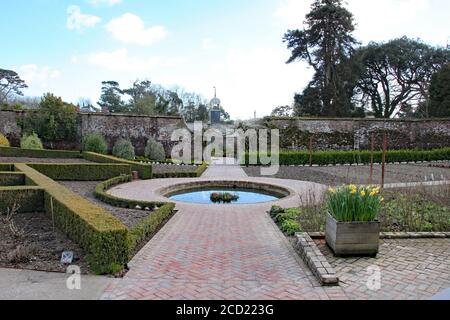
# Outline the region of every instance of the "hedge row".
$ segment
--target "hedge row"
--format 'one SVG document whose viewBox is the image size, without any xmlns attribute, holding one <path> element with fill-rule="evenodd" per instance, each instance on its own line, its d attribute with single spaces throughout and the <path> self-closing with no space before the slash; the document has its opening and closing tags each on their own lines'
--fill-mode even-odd
<svg viewBox="0 0 450 320">
<path fill-rule="evenodd" d="M 371 155 L 370 151 L 322 151 L 313 153 L 312 162 L 315 165 L 358 164 L 370 164 Z M 450 160 L 450 148 L 444 148 L 442 149 L 438 149 L 426 151 L 416 150 L 396 150 L 388 151 L 386 161 L 390 163 L 401 162 L 410 162 L 431 161 Z M 284 151 L 279 153 L 279 165 L 306 165 L 310 163 L 310 154 L 306 151 Z M 245 165 L 260 165 L 261 163 L 259 156 L 257 163 L 250 163 L 250 155 L 254 156 L 256 155 L 247 153 L 245 159 Z M 374 159 L 375 163 L 381 163 L 382 159 L 382 151 L 374 152 Z"/>
<path fill-rule="evenodd" d="M 12 208 L 14 204 L 18 204 L 18 211 L 22 213 L 25 212 L 42 212 L 44 209 L 44 191 L 41 187 L 25 186 L 13 186 L 9 187 L 0 187 L 0 212 L 5 213 L 8 208 Z"/>
<path fill-rule="evenodd" d="M 131 175 L 131 168 L 129 165 L 121 164 L 27 164 L 29 166 L 50 178 L 54 180 L 67 181 L 97 181 L 109 179 L 122 175 Z"/>
<path fill-rule="evenodd" d="M 56 226 L 64 232 L 74 241 L 84 248 L 88 254 L 87 258 L 92 270 L 98 274 L 113 273 L 121 270 L 128 260 L 129 247 L 127 227 L 108 212 L 102 208 L 92 203 L 64 187 L 30 167 L 24 164 L 16 164 L 16 169 L 26 174 L 30 180 L 45 190 L 44 198 L 45 202 L 45 211 L 54 219 Z"/>
<path fill-rule="evenodd" d="M 14 165 L 10 164 L 6 164 L 0 163 L 0 171 L 6 172 L 5 171 L 11 172 L 9 171 L 14 171 Z"/>
<path fill-rule="evenodd" d="M 158 173 L 154 173 L 153 176 L 154 179 L 173 178 L 190 178 L 201 177 L 204 172 L 208 167 L 207 163 L 203 163 L 202 165 L 198 166 L 198 168 L 194 171 L 186 171 L 176 172 Z"/>
<path fill-rule="evenodd" d="M 99 154 L 91 152 L 83 152 L 83 156 L 86 160 L 99 163 L 113 163 L 126 164 L 131 166 L 131 170 L 138 172 L 141 179 L 152 179 L 152 165 L 148 164 L 142 164 L 134 161 L 130 161 L 118 158 L 112 156 Z"/>
<path fill-rule="evenodd" d="M 11 172 L 0 172 L 0 186 L 21 186 L 25 185 L 25 175 L 21 173 Z"/>
<path fill-rule="evenodd" d="M 137 245 L 147 237 L 157 232 L 164 222 L 165 222 L 171 217 L 174 212 L 175 204 L 171 203 L 167 203 L 143 219 L 134 227 L 130 231 L 129 238 L 129 242 L 130 250 L 134 250 Z"/>
<path fill-rule="evenodd" d="M 167 203 L 157 202 L 151 202 L 132 200 L 124 199 L 116 197 L 107 193 L 106 191 L 114 186 L 132 181 L 132 175 L 127 175 L 123 176 L 116 177 L 101 183 L 97 186 L 95 190 L 95 194 L 96 198 L 110 205 L 123 208 L 134 209 L 138 206 L 143 209 L 148 208 L 153 211 L 157 207 L 162 207 Z"/>
<path fill-rule="evenodd" d="M 81 153 L 78 151 L 49 150 L 39 150 L 25 149 L 9 147 L 0 147 L 0 157 L 17 157 L 40 158 L 61 158 L 59 159 L 81 158 Z"/>
</svg>

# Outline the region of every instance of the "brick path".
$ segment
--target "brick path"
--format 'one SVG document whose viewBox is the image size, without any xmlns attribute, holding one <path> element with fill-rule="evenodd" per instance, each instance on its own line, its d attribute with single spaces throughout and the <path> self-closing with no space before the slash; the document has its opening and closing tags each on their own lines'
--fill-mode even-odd
<svg viewBox="0 0 450 320">
<path fill-rule="evenodd" d="M 294 251 L 290 244 L 266 213 L 273 203 L 236 206 L 218 206 L 177 203 L 178 212 L 172 219 L 138 254 L 130 263 L 131 271 L 122 279 L 115 279 L 102 295 L 102 299 L 184 299 L 267 300 L 340 299 L 427 299 L 450 285 L 450 239 L 422 240 L 387 240 L 383 242 L 378 259 L 330 259 L 342 281 L 340 287 L 321 287 Z M 282 184 L 300 193 L 312 189 L 316 191 L 322 190 L 318 185 L 296 181 L 258 178 L 246 178 L 241 168 L 216 165 L 209 168 L 201 179 L 213 180 L 217 178 L 241 179 Z M 111 193 L 118 196 L 142 200 L 164 200 L 154 191 L 160 187 L 185 181 L 195 181 L 195 179 L 167 179 L 161 180 L 140 181 L 114 188 Z M 376 264 L 382 268 L 382 288 L 378 291 L 368 290 L 366 267 Z M 286 208 L 298 205 L 299 198 L 292 197 L 278 202 Z M 327 247 L 321 246 L 326 254 Z"/>
</svg>

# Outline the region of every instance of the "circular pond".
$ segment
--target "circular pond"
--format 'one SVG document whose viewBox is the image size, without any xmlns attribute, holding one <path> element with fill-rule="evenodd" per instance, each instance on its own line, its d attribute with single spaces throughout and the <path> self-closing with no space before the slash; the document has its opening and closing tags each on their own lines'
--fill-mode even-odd
<svg viewBox="0 0 450 320">
<path fill-rule="evenodd" d="M 203 181 L 187 184 L 175 185 L 160 191 L 161 194 L 173 201 L 200 204 L 214 204 L 231 205 L 254 204 L 275 201 L 287 197 L 292 193 L 289 190 L 276 186 L 238 181 Z"/>
</svg>

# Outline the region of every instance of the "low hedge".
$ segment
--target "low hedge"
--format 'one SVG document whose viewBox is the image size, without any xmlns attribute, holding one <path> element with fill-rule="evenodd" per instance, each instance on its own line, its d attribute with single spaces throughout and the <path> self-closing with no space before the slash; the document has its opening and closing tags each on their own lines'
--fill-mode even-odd
<svg viewBox="0 0 450 320">
<path fill-rule="evenodd" d="M 24 164 L 16 164 L 16 169 L 26 174 L 29 179 L 45 190 L 44 198 L 45 202 L 45 211 L 54 219 L 56 226 L 68 235 L 68 237 L 85 249 L 88 254 L 87 258 L 91 268 L 95 272 L 99 274 L 113 273 L 121 270 L 128 260 L 129 249 L 128 230 L 126 226 L 104 209 L 88 201 L 30 167 Z"/>
<path fill-rule="evenodd" d="M 142 164 L 134 161 L 130 161 L 118 158 L 112 156 L 99 154 L 91 152 L 83 152 L 83 156 L 86 160 L 99 163 L 113 163 L 126 164 L 131 166 L 131 170 L 138 172 L 141 179 L 152 179 L 152 165 L 148 164 Z"/>
<path fill-rule="evenodd" d="M 143 209 L 148 208 L 151 210 L 155 209 L 157 207 L 161 207 L 167 203 L 160 202 L 150 202 L 134 200 L 123 199 L 109 194 L 106 191 L 114 186 L 132 181 L 132 177 L 133 176 L 129 175 L 122 176 L 116 177 L 101 183 L 96 187 L 95 192 L 95 197 L 100 200 L 110 205 L 123 208 L 134 209 L 138 206 Z"/>
<path fill-rule="evenodd" d="M 11 172 L 0 172 L 0 186 L 21 186 L 25 185 L 25 176 L 23 173 Z"/>
<path fill-rule="evenodd" d="M 113 178 L 123 174 L 126 175 L 131 175 L 131 168 L 129 165 L 121 164 L 27 164 L 29 166 L 50 178 L 54 180 L 67 181 L 99 181 Z"/>
<path fill-rule="evenodd" d="M 370 151 L 322 151 L 313 153 L 312 164 L 317 165 L 357 164 L 369 164 L 370 162 L 371 155 Z M 386 160 L 388 163 L 403 162 L 437 161 L 446 160 L 450 160 L 450 148 L 444 148 L 442 149 L 438 149 L 426 151 L 424 150 L 396 150 L 388 151 Z M 310 162 L 310 154 L 306 151 L 283 151 L 279 153 L 279 165 L 308 165 Z M 382 159 L 382 151 L 374 152 L 374 163 L 381 163 Z M 255 155 L 247 153 L 245 157 L 245 165 L 261 165 L 259 155 L 257 164 L 250 163 L 250 155 Z"/>
<path fill-rule="evenodd" d="M 43 150 L 25 149 L 9 147 L 0 147 L 0 157 L 16 157 L 39 158 L 59 158 L 64 159 L 77 158 L 81 158 L 81 153 L 78 151 L 49 150 Z"/>
<path fill-rule="evenodd" d="M 129 245 L 130 251 L 135 249 L 136 246 L 147 237 L 157 232 L 164 222 L 170 218 L 174 212 L 175 204 L 171 203 L 167 203 L 143 219 L 134 227 L 130 230 L 129 239 Z"/>
<path fill-rule="evenodd" d="M 14 171 L 14 165 L 12 164 L 6 164 L 0 163 L 0 171 L 6 172 L 5 171 L 11 172 L 9 171 Z"/>
<path fill-rule="evenodd" d="M 42 212 L 44 209 L 44 191 L 41 187 L 25 186 L 13 186 L 9 187 L 0 187 L 0 212 L 5 213 L 8 208 L 12 208 L 14 204 L 18 204 L 18 211 L 22 213 L 33 212 Z"/>
<path fill-rule="evenodd" d="M 198 168 L 194 171 L 186 171 L 176 172 L 158 173 L 154 173 L 153 176 L 154 179 L 173 178 L 192 178 L 201 177 L 202 175 L 208 167 L 208 163 L 203 163 L 202 165 L 198 166 Z"/>
</svg>

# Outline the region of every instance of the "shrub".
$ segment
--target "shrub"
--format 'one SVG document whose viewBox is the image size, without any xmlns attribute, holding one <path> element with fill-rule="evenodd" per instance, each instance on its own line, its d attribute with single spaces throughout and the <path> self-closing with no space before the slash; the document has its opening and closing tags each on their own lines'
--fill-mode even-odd
<svg viewBox="0 0 450 320">
<path fill-rule="evenodd" d="M 128 160 L 134 160 L 135 158 L 135 150 L 132 144 L 129 140 L 123 139 L 119 139 L 115 144 L 113 150 L 113 155 L 119 158 L 120 158 Z"/>
<path fill-rule="evenodd" d="M 383 199 L 380 194 L 380 188 L 370 187 L 358 187 L 353 185 L 341 187 L 336 189 L 332 188 L 330 189 L 326 203 L 329 214 L 333 216 L 338 222 L 370 222 L 376 220 L 382 207 Z"/>
<path fill-rule="evenodd" d="M 26 176 L 21 173 L 13 172 L 0 172 L 0 186 L 17 186 L 24 185 L 25 183 L 25 177 Z"/>
<path fill-rule="evenodd" d="M 9 147 L 10 145 L 9 141 L 4 135 L 0 133 L 0 146 Z"/>
<path fill-rule="evenodd" d="M 235 202 L 239 200 L 239 195 L 225 192 L 226 193 L 212 193 L 210 197 L 210 200 L 214 203 L 230 203 Z"/>
<path fill-rule="evenodd" d="M 21 148 L 23 149 L 36 150 L 43 150 L 44 148 L 41 140 L 36 133 L 32 133 L 32 134 L 22 137 L 21 142 Z"/>
<path fill-rule="evenodd" d="M 296 220 L 289 219 L 284 221 L 283 221 L 280 226 L 280 228 L 287 236 L 291 236 L 296 235 L 294 234 L 302 231 L 302 229 L 300 225 Z"/>
<path fill-rule="evenodd" d="M 64 140 L 67 141 L 75 141 L 77 136 L 77 111 L 74 105 L 65 103 L 62 99 L 51 94 L 46 94 L 41 101 L 39 107 L 36 112 L 28 112 L 24 118 L 23 121 L 19 120 L 19 125 L 23 125 L 24 132 L 28 133 L 35 132 L 45 141 L 51 142 Z"/>
<path fill-rule="evenodd" d="M 106 141 L 102 135 L 97 133 L 91 133 L 93 134 L 88 134 L 83 140 L 83 151 L 94 152 L 101 154 L 106 154 L 107 152 L 107 145 Z"/>
<path fill-rule="evenodd" d="M 38 187 L 32 186 L 13 186 L 9 187 L 0 187 L 0 212 L 5 212 L 9 208 L 10 208 L 16 203 L 20 205 L 19 211 L 20 213 L 31 212 L 39 212 L 43 211 L 44 207 L 44 193 L 43 189 Z"/>
<path fill-rule="evenodd" d="M 159 142 L 152 138 L 149 138 L 145 149 L 145 155 L 148 159 L 156 161 L 165 161 L 166 158 L 164 146 Z"/>
<path fill-rule="evenodd" d="M 100 163 L 113 163 L 126 164 L 131 166 L 132 171 L 137 171 L 141 179 L 152 179 L 152 164 L 142 164 L 134 161 L 130 161 L 118 158 L 112 156 L 99 154 L 91 152 L 83 152 L 82 157 L 89 161 Z M 1 153 L 1 148 L 0 151 Z"/>
</svg>

